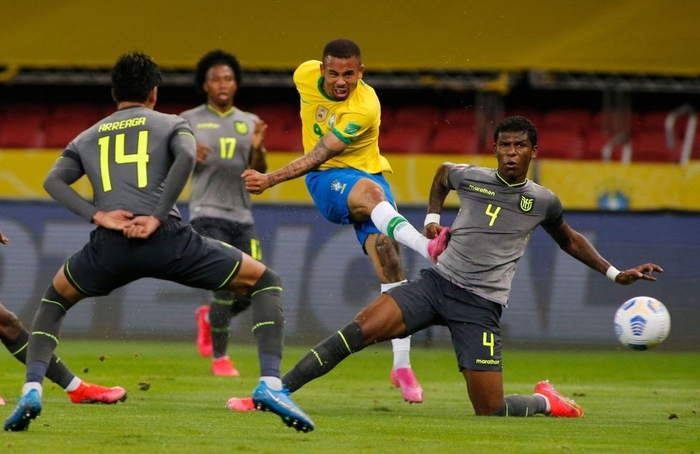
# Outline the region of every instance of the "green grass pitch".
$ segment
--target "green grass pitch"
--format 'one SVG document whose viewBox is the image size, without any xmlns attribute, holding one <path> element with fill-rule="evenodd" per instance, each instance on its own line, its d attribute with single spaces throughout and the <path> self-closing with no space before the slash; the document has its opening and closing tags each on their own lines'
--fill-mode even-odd
<svg viewBox="0 0 700 454">
<path fill-rule="evenodd" d="M 57 351 L 76 373 L 86 380 L 110 386 L 120 385 L 128 389 L 128 401 L 114 405 L 72 405 L 62 390 L 49 382 L 45 383 L 43 415 L 32 423 L 28 432 L 0 434 L 1 453 L 219 453 L 223 452 L 276 453 L 609 453 L 700 453 L 700 352 L 665 352 L 663 346 L 645 353 L 626 350 L 523 350 L 504 348 L 505 393 L 530 394 L 537 380 L 549 379 L 561 392 L 576 399 L 584 408 L 585 418 L 571 420 L 542 417 L 518 418 L 475 417 L 451 349 L 413 347 L 412 364 L 425 391 L 425 403 L 408 405 L 388 381 L 392 355 L 388 344 L 372 347 L 349 358 L 328 375 L 314 381 L 294 394 L 295 401 L 315 420 L 316 431 L 305 434 L 289 429 L 272 413 L 233 413 L 223 407 L 228 397 L 250 395 L 258 374 L 254 345 L 231 345 L 230 352 L 243 376 L 239 378 L 212 377 L 209 360 L 199 356 L 193 343 L 64 340 Z M 24 368 L 6 353 L 0 360 L 0 393 L 8 404 L 0 407 L 3 420 L 9 415 L 23 382 Z M 308 349 L 288 346 L 282 368 L 288 370 Z"/>
</svg>

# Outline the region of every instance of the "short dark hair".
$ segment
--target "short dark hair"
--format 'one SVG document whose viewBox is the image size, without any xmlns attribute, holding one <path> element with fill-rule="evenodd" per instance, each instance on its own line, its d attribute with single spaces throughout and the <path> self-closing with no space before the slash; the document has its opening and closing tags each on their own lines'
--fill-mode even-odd
<svg viewBox="0 0 700 454">
<path fill-rule="evenodd" d="M 361 64 L 361 52 L 359 46 L 354 42 L 348 39 L 341 39 L 343 38 L 333 40 L 326 44 L 323 53 L 323 61 L 325 62 L 326 57 L 331 56 L 337 58 L 346 59 L 356 57 Z"/>
<path fill-rule="evenodd" d="M 112 90 L 115 101 L 120 102 L 128 101 L 141 103 L 147 101 L 150 93 L 153 88 L 159 86 L 162 80 L 161 72 L 157 64 L 148 56 L 140 52 L 133 51 L 125 54 L 119 57 L 112 70 Z"/>
<path fill-rule="evenodd" d="M 527 118 L 520 116 L 513 116 L 505 119 L 498 124 L 494 132 L 494 143 L 497 143 L 500 133 L 505 132 L 526 132 L 529 139 L 533 147 L 537 145 L 538 141 L 538 135 L 537 130 L 533 123 Z"/>
<path fill-rule="evenodd" d="M 209 52 L 202 57 L 197 63 L 195 73 L 195 87 L 200 95 L 206 97 L 206 94 L 202 88 L 205 81 L 207 73 L 213 66 L 222 65 L 230 67 L 233 71 L 236 84 L 239 88 L 241 86 L 242 72 L 239 62 L 235 56 L 222 50 L 218 49 Z"/>
</svg>

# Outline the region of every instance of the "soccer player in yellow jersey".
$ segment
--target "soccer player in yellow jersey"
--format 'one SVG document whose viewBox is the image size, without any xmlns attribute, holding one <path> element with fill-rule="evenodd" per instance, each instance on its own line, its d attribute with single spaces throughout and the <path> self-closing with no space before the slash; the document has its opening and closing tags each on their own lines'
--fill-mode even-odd
<svg viewBox="0 0 700 454">
<path fill-rule="evenodd" d="M 380 120 L 380 102 L 374 90 L 362 80 L 364 68 L 358 44 L 346 39 L 336 39 L 325 45 L 322 61 L 312 60 L 301 64 L 294 73 L 294 81 L 300 95 L 303 145 L 306 154 L 273 172 L 264 174 L 251 170 L 245 170 L 246 189 L 255 194 L 260 194 L 269 187 L 304 175 L 307 187 L 318 209 L 329 221 L 339 224 L 353 224 L 360 243 L 369 257 L 380 280 L 382 292 L 399 285 L 405 280 L 400 257 L 398 243 L 404 244 L 434 261 L 446 244 L 444 236 L 429 240 L 419 232 L 396 210 L 393 195 L 383 173 L 392 171 L 387 159 L 380 154 L 378 143 Z M 390 378 L 394 385 L 400 387 L 405 401 L 418 403 L 423 402 L 423 392 L 410 366 L 410 337 L 393 340 L 394 362 Z"/>
</svg>

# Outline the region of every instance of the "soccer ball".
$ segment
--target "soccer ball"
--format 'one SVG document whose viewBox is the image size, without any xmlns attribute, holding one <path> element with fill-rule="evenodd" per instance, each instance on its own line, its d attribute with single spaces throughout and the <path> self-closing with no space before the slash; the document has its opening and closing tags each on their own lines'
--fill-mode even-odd
<svg viewBox="0 0 700 454">
<path fill-rule="evenodd" d="M 654 298 L 645 296 L 639 296 L 625 301 L 616 312 L 614 319 L 614 330 L 619 341 L 624 345 L 634 350 L 645 350 L 653 348 L 663 342 L 668 336 L 671 325 L 670 315 L 664 304 Z"/>
</svg>

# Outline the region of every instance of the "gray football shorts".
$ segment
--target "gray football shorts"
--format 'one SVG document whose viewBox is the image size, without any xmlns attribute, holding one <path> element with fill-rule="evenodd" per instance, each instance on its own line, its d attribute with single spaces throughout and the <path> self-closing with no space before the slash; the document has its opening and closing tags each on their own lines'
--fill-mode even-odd
<svg viewBox="0 0 700 454">
<path fill-rule="evenodd" d="M 494 371 L 502 371 L 500 318 L 504 306 L 481 297 L 462 287 L 455 285 L 432 268 L 421 270 L 419 277 L 411 280 L 386 292 L 397 302 L 402 312 L 408 335 L 412 334 L 431 326 L 438 325 L 447 326 L 450 331 L 453 345 L 457 358 L 459 369 Z"/>
<path fill-rule="evenodd" d="M 256 228 L 254 224 L 241 224 L 227 219 L 207 217 L 201 217 L 190 220 L 190 223 L 195 231 L 210 238 L 222 241 L 244 252 L 259 261 L 262 261 L 262 254 Z"/>
<path fill-rule="evenodd" d="M 97 296 L 106 295 L 115 289 L 141 278 L 153 278 L 171 281 L 187 286 L 208 290 L 217 290 L 226 286 L 235 276 L 240 268 L 242 257 L 241 251 L 220 241 L 204 237 L 193 230 L 191 226 L 175 218 L 169 218 L 146 240 L 126 238 L 121 232 L 99 227 L 92 231 L 88 243 L 65 263 L 64 274 L 72 285 L 79 291 L 88 296 Z"/>
</svg>

